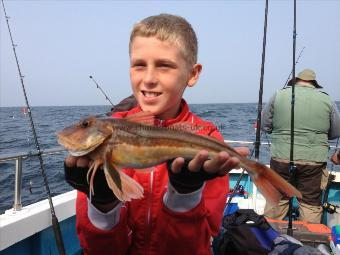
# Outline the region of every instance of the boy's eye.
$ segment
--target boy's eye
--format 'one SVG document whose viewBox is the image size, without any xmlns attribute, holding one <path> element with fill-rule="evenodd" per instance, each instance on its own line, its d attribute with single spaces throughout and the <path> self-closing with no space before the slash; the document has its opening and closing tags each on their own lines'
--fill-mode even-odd
<svg viewBox="0 0 340 255">
<path fill-rule="evenodd" d="M 145 67 L 146 65 L 147 64 L 143 61 L 137 60 L 136 61 L 132 61 L 131 63 L 131 67 Z"/>
<path fill-rule="evenodd" d="M 163 64 L 158 67 L 162 68 L 171 68 L 171 65 L 167 64 Z"/>
<path fill-rule="evenodd" d="M 134 64 L 130 66 L 132 67 L 130 68 L 132 68 L 137 71 L 140 71 L 145 69 L 146 65 L 142 64 Z"/>
<path fill-rule="evenodd" d="M 145 64 L 141 63 L 136 63 L 131 65 L 133 67 L 145 67 Z"/>
<path fill-rule="evenodd" d="M 177 67 L 173 64 L 168 62 L 161 62 L 157 64 L 157 67 L 163 69 L 171 69 Z"/>
</svg>

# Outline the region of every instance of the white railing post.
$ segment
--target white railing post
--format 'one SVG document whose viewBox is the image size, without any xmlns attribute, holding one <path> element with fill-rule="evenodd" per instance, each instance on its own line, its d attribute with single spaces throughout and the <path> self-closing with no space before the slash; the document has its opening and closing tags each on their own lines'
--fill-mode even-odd
<svg viewBox="0 0 340 255">
<path fill-rule="evenodd" d="M 18 157 L 17 159 L 16 157 L 16 163 L 15 178 L 15 182 L 14 201 L 13 208 L 16 212 L 17 211 L 21 210 L 22 206 L 21 201 L 21 197 L 22 175 L 22 157 Z"/>
</svg>

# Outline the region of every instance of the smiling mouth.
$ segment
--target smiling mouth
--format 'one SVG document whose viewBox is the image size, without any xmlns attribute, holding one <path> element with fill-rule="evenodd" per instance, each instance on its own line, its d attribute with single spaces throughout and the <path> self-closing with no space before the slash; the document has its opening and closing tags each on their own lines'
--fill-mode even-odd
<svg viewBox="0 0 340 255">
<path fill-rule="evenodd" d="M 159 96 L 163 93 L 156 92 L 142 91 L 143 95 L 148 98 L 154 98 Z"/>
</svg>

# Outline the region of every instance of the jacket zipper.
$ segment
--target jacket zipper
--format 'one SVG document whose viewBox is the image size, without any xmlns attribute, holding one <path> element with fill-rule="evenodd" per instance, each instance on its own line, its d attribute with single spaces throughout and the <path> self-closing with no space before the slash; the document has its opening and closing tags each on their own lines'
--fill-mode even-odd
<svg viewBox="0 0 340 255">
<path fill-rule="evenodd" d="M 153 166 L 150 175 L 150 191 L 148 197 L 148 204 L 147 223 L 146 244 L 145 253 L 146 255 L 149 254 L 150 250 L 151 235 L 152 229 L 152 209 L 153 195 L 153 191 L 154 173 L 154 168 Z M 164 120 L 162 120 L 160 119 L 157 126 L 161 126 L 161 128 L 164 124 Z"/>
<path fill-rule="evenodd" d="M 146 245 L 147 245 L 145 250 L 147 255 L 148 253 L 149 255 L 150 245 L 151 236 L 152 224 L 152 217 L 151 219 L 152 213 L 152 195 L 153 191 L 154 173 L 154 167 L 153 167 L 150 174 L 150 191 L 148 197 L 148 204 L 147 223 L 147 228 L 146 241 Z"/>
</svg>

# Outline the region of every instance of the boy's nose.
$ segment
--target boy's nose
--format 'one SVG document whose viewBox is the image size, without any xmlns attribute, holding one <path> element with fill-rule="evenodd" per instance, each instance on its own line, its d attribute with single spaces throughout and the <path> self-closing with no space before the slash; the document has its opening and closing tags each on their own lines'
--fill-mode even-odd
<svg viewBox="0 0 340 255">
<path fill-rule="evenodd" d="M 145 84 L 150 86 L 151 84 L 151 86 L 157 84 L 157 79 L 154 69 L 150 68 L 149 67 L 145 73 L 144 78 L 144 82 Z"/>
</svg>

